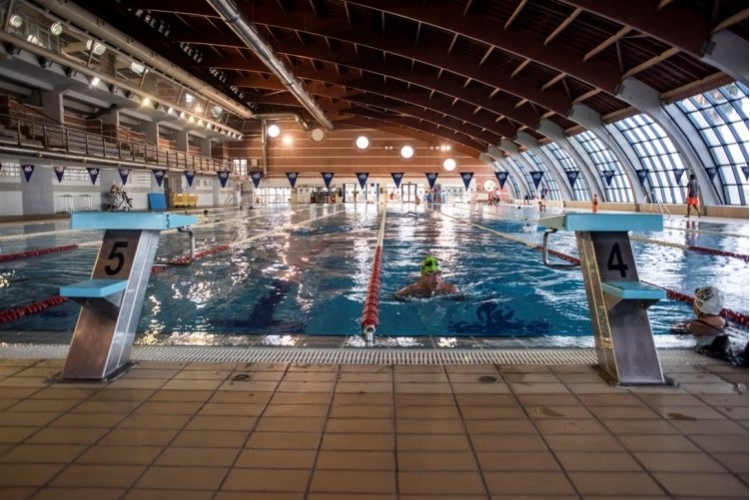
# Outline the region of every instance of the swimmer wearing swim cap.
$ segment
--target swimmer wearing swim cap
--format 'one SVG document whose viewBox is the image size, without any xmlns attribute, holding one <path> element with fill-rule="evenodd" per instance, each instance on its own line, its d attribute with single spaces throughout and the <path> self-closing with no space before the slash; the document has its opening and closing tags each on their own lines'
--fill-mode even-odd
<svg viewBox="0 0 750 500">
<path fill-rule="evenodd" d="M 442 278 L 442 272 L 439 261 L 435 256 L 428 256 L 421 262 L 420 269 L 421 276 L 419 281 L 402 289 L 395 293 L 396 298 L 407 297 L 418 297 L 427 298 L 438 295 L 451 294 L 460 292 L 455 285 L 444 282 Z"/>
</svg>

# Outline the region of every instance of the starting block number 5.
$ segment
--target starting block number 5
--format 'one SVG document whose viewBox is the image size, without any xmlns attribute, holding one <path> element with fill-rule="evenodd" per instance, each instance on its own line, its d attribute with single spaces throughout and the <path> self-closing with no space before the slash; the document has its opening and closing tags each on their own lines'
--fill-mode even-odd
<svg viewBox="0 0 750 500">
<path fill-rule="evenodd" d="M 128 279 L 135 256 L 140 231 L 126 231 L 110 230 L 106 232 L 93 273 L 93 277 L 98 278 L 117 278 Z"/>
</svg>

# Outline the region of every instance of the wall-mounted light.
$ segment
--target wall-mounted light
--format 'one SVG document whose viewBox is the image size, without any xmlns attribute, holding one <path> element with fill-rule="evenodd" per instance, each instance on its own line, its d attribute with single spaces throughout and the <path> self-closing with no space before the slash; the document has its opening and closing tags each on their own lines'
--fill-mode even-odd
<svg viewBox="0 0 750 500">
<path fill-rule="evenodd" d="M 267 127 L 267 135 L 272 138 L 275 138 L 279 136 L 281 132 L 281 130 L 279 126 L 275 124 L 272 124 Z"/>
<path fill-rule="evenodd" d="M 10 17 L 9 22 L 10 26 L 14 28 L 20 28 L 23 24 L 23 19 L 21 15 L 15 14 Z"/>
<path fill-rule="evenodd" d="M 442 166 L 444 170 L 450 172 L 454 171 L 457 167 L 457 163 L 455 159 L 451 158 L 446 158 L 443 162 Z"/>
<path fill-rule="evenodd" d="M 57 22 L 55 22 L 51 24 L 49 29 L 50 33 L 54 36 L 58 36 L 62 34 L 63 30 L 63 25 Z"/>
<path fill-rule="evenodd" d="M 399 153 L 402 159 L 407 160 L 411 159 L 414 156 L 415 152 L 414 148 L 410 145 L 406 145 L 402 146 Z"/>
<path fill-rule="evenodd" d="M 99 42 L 95 42 L 89 39 L 86 44 L 86 49 L 92 52 L 96 55 L 99 56 L 103 55 L 106 52 L 107 48 L 105 45 Z"/>
<path fill-rule="evenodd" d="M 131 71 L 137 74 L 138 75 L 143 75 L 143 74 L 146 70 L 146 69 L 145 65 L 136 61 L 132 61 L 130 67 Z"/>
<path fill-rule="evenodd" d="M 368 137 L 363 135 L 359 135 L 355 140 L 355 145 L 357 149 L 362 151 L 368 149 L 370 145 L 370 141 Z"/>
</svg>

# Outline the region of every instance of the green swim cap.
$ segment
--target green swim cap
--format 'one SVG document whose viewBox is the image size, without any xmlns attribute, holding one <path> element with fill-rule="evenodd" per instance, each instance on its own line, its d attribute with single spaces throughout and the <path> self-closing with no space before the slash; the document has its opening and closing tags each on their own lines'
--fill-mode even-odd
<svg viewBox="0 0 750 500">
<path fill-rule="evenodd" d="M 430 272 L 441 272 L 440 264 L 436 257 L 432 256 L 428 256 L 422 261 L 421 266 L 421 275 L 424 275 Z"/>
</svg>

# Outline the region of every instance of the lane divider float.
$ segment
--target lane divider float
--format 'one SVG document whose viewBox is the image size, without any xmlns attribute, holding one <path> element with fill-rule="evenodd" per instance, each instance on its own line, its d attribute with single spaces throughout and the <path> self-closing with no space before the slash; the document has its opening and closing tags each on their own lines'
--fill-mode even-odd
<svg viewBox="0 0 750 500">
<path fill-rule="evenodd" d="M 365 339 L 368 344 L 372 344 L 374 334 L 379 324 L 379 306 L 381 286 L 382 262 L 383 244 L 386 218 L 387 210 L 384 209 L 377 238 L 376 246 L 365 300 L 360 325 L 362 328 Z"/>
</svg>

